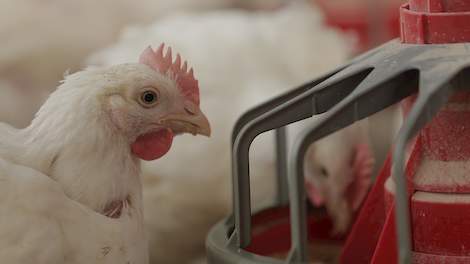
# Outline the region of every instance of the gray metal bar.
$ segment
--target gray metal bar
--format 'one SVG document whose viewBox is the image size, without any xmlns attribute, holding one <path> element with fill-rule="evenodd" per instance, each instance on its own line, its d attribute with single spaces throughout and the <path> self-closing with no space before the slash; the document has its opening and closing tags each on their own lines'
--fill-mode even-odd
<svg viewBox="0 0 470 264">
<path fill-rule="evenodd" d="M 277 176 L 276 174 L 277 180 L 277 205 L 283 205 L 288 203 L 289 199 L 288 195 L 287 172 L 287 127 L 282 127 L 277 129 L 275 133 L 276 143 L 276 162 Z"/>
<path fill-rule="evenodd" d="M 336 69 L 328 73 L 323 75 L 316 79 L 300 86 L 287 92 L 277 96 L 270 100 L 248 110 L 240 117 L 237 120 L 232 131 L 232 137 L 231 139 L 232 149 L 235 142 L 237 136 L 245 125 L 257 117 L 261 115 L 270 111 L 276 107 L 304 93 L 336 74 L 347 66 L 347 65 Z"/>
<path fill-rule="evenodd" d="M 301 100 L 293 100 L 297 102 L 287 105 L 280 106 L 284 111 L 278 109 L 279 116 L 276 118 L 271 117 L 271 115 L 263 115 L 258 119 L 251 123 L 241 131 L 235 142 L 233 153 L 233 173 L 236 177 L 233 177 L 234 183 L 235 209 L 235 233 L 239 236 L 234 236 L 233 241 L 241 248 L 248 246 L 251 241 L 251 217 L 250 198 L 249 175 L 249 160 L 248 156 L 250 146 L 255 137 L 262 133 L 275 128 L 284 126 L 289 124 L 312 116 L 312 110 L 310 98 L 304 98 Z"/>
<path fill-rule="evenodd" d="M 304 183 L 304 157 L 310 143 L 308 139 L 311 133 L 315 131 L 316 125 L 300 135 L 294 143 L 289 159 L 288 166 L 288 171 L 290 206 L 291 230 L 291 235 L 292 247 L 288 259 L 289 263 L 306 262 L 308 261 L 308 252 L 307 248 L 308 242 L 307 216 L 306 197 Z"/>
<path fill-rule="evenodd" d="M 410 208 L 409 204 L 407 182 L 405 172 L 405 152 L 408 141 L 418 133 L 433 117 L 443 105 L 447 102 L 449 94 L 452 90 L 452 86 L 443 80 L 437 84 L 425 84 L 420 89 L 420 94 L 404 123 L 398 135 L 393 156 L 392 175 L 396 183 L 395 210 L 396 210 L 397 240 L 398 256 L 400 264 L 410 264 L 412 261 L 411 230 L 410 225 Z"/>
</svg>

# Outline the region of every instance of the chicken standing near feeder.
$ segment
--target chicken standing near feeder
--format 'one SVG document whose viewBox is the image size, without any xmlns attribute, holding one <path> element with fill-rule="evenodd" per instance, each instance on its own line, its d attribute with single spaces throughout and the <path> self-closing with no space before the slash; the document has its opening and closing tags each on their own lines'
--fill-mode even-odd
<svg viewBox="0 0 470 264">
<path fill-rule="evenodd" d="M 353 220 L 354 214 L 360 207 L 369 190 L 372 180 L 372 175 L 375 159 L 372 150 L 368 131 L 367 120 L 357 123 L 322 140 L 310 147 L 305 158 L 305 175 L 307 196 L 312 203 L 317 206 L 325 206 L 329 214 L 333 220 L 333 234 L 345 234 L 348 230 Z"/>
</svg>

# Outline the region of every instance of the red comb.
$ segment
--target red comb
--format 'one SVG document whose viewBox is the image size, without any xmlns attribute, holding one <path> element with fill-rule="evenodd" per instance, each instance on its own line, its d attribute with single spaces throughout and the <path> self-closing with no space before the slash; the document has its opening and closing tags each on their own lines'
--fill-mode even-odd
<svg viewBox="0 0 470 264">
<path fill-rule="evenodd" d="M 144 50 L 140 57 L 139 62 L 146 65 L 163 74 L 175 80 L 178 87 L 184 96 L 199 106 L 199 92 L 198 81 L 194 77 L 194 73 L 192 68 L 188 69 L 186 60 L 181 68 L 181 57 L 178 53 L 174 62 L 173 61 L 171 47 L 168 47 L 165 56 L 163 53 L 165 45 L 163 42 L 155 52 L 150 46 Z"/>
</svg>

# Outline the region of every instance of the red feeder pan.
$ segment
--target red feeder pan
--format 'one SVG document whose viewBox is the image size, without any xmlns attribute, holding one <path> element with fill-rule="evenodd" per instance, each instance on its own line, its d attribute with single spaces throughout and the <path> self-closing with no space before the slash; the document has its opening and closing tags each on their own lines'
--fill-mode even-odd
<svg viewBox="0 0 470 264">
<path fill-rule="evenodd" d="M 247 251 L 262 256 L 268 256 L 283 260 L 287 257 L 291 244 L 289 209 L 288 207 L 277 207 L 261 211 L 252 217 L 252 222 L 253 226 L 252 233 L 252 241 L 249 247 L 246 248 Z M 343 245 L 345 240 L 345 236 L 331 236 L 332 227 L 332 223 L 325 210 L 321 209 L 312 209 L 309 214 L 308 221 L 308 229 L 313 232 L 308 232 L 309 245 L 316 249 L 321 248 L 321 250 L 314 250 L 314 255 L 310 256 L 312 262 L 331 263 L 337 263 Z"/>
</svg>

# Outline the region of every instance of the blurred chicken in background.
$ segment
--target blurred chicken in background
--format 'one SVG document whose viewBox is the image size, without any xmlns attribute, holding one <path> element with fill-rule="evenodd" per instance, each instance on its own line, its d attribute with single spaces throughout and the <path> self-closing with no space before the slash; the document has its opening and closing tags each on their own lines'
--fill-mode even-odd
<svg viewBox="0 0 470 264">
<path fill-rule="evenodd" d="M 166 16 L 180 10 L 203 11 L 211 9 L 241 6 L 248 8 L 268 7 L 282 0 L 141 0 L 82 0 L 78 1 L 70 0 L 0 0 L 0 37 L 2 41 L 2 47 L 0 51 L 0 120 L 18 127 L 25 127 L 31 120 L 33 115 L 46 97 L 58 83 L 67 69 L 74 71 L 80 66 L 84 58 L 94 50 L 104 47 L 116 39 L 122 28 L 130 24 L 146 24 L 158 18 Z"/>
</svg>

